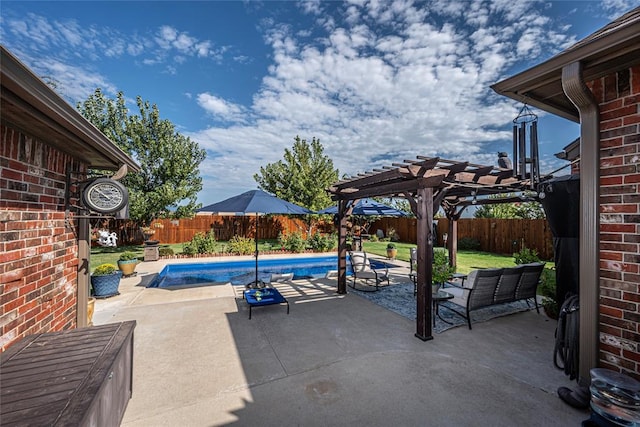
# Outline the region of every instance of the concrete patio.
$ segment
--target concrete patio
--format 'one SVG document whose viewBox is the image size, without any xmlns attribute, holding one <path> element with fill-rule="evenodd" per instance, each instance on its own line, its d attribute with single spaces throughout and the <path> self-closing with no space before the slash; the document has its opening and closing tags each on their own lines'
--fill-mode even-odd
<svg viewBox="0 0 640 427">
<path fill-rule="evenodd" d="M 144 287 L 167 261 L 139 263 L 137 277 L 122 279 L 119 296 L 97 301 L 94 325 L 136 319 L 133 392 L 123 422 L 123 426 L 216 426 L 225 425 L 274 426 L 293 425 L 504 426 L 525 425 L 564 426 L 579 425 L 589 414 L 569 407 L 556 396 L 557 387 L 576 385 L 552 364 L 555 322 L 534 310 L 475 324 L 473 330 L 462 327 L 451 329 L 425 343 L 414 337 L 415 323 L 354 294 L 336 295 L 334 279 L 305 280 L 275 284 L 291 303 L 290 315 L 283 306 L 254 308 L 252 320 L 248 320 L 248 307 L 230 284 L 179 289 L 157 289 Z M 395 269 L 396 281 L 406 281 L 406 271 L 402 268 Z M 193 260 L 173 260 L 169 262 L 188 262 Z"/>
</svg>

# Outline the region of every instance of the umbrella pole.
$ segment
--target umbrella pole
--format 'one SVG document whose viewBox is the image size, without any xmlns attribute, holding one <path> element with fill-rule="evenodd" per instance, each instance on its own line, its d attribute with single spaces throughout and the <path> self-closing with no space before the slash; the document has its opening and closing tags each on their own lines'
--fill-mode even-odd
<svg viewBox="0 0 640 427">
<path fill-rule="evenodd" d="M 256 214 L 256 218 L 255 237 L 255 283 L 256 287 L 259 284 L 258 279 L 258 230 L 258 226 L 259 216 L 260 215 Z"/>
</svg>

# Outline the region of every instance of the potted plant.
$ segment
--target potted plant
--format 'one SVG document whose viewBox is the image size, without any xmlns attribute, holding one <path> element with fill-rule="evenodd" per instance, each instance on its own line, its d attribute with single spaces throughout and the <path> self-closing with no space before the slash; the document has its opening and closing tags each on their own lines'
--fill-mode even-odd
<svg viewBox="0 0 640 427">
<path fill-rule="evenodd" d="M 437 293 L 440 288 L 451 276 L 455 271 L 453 267 L 449 265 L 449 261 L 446 253 L 442 250 L 434 250 L 433 254 L 432 273 L 432 292 Z"/>
<path fill-rule="evenodd" d="M 117 261 L 118 266 L 124 277 L 127 277 L 135 274 L 135 268 L 139 262 L 138 258 L 134 252 L 126 251 L 122 253 L 121 252 L 118 262 Z"/>
<path fill-rule="evenodd" d="M 397 249 L 395 244 L 393 243 L 389 243 L 388 242 L 386 252 L 387 250 L 387 257 L 390 259 L 395 259 L 397 255 Z"/>
<path fill-rule="evenodd" d="M 105 298 L 117 295 L 119 294 L 118 290 L 120 279 L 123 273 L 115 266 L 117 265 L 106 263 L 108 264 L 102 264 L 97 267 L 96 268 L 91 276 L 91 283 L 93 291 L 91 294 L 97 298 Z"/>
</svg>

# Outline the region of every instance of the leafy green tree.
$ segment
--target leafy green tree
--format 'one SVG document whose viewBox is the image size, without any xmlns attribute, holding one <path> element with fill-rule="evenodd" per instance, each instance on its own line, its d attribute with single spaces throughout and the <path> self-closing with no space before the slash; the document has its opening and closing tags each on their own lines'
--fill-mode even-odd
<svg viewBox="0 0 640 427">
<path fill-rule="evenodd" d="M 305 140 L 296 135 L 292 149 L 285 149 L 283 160 L 260 167 L 260 174 L 255 174 L 254 178 L 260 188 L 283 199 L 315 211 L 325 208 L 333 204 L 325 189 L 338 180 L 339 172 L 334 167 L 332 159 L 324 154 L 324 149 L 319 139 L 313 138 L 310 144 Z"/>
<path fill-rule="evenodd" d="M 192 216 L 199 206 L 196 202 L 198 192 L 202 189 L 202 179 L 199 174 L 199 166 L 207 154 L 195 142 L 175 131 L 175 127 L 168 119 L 161 119 L 158 107 L 137 97 L 138 114 L 129 114 L 122 91 L 118 94 L 115 100 L 107 98 L 99 88 L 91 96 L 77 107 L 81 114 L 139 163 L 142 169 L 139 173 L 129 174 L 122 179 L 123 184 L 128 188 L 130 196 L 130 217 L 142 225 L 149 225 L 154 218 L 161 217 L 179 218 Z"/>
<path fill-rule="evenodd" d="M 508 219 L 512 218 L 529 219 L 540 219 L 545 218 L 544 210 L 542 208 L 541 204 L 537 202 L 513 202 L 515 203 L 489 204 L 479 206 L 474 213 L 474 217 L 479 218 L 493 218 Z"/>
</svg>

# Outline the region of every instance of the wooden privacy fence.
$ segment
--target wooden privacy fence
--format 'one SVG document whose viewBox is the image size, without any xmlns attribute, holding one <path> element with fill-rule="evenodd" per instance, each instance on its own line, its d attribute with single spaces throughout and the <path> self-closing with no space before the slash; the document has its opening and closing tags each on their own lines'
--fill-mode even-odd
<svg viewBox="0 0 640 427">
<path fill-rule="evenodd" d="M 458 220 L 458 240 L 465 238 L 475 239 L 479 242 L 481 251 L 504 254 L 511 254 L 525 247 L 536 250 L 542 259 L 553 259 L 552 235 L 546 220 L 472 218 Z M 207 215 L 198 215 L 193 218 L 176 220 L 163 219 L 155 220 L 151 228 L 156 231 L 151 238 L 162 243 L 181 243 L 189 241 L 199 232 L 214 232 L 217 240 L 228 240 L 235 235 L 253 238 L 255 230 L 255 217 Z M 307 225 L 301 218 L 281 216 L 261 216 L 259 220 L 258 239 L 276 239 L 280 233 L 307 232 Z M 386 236 L 390 228 L 394 229 L 402 242 L 416 243 L 416 230 L 417 224 L 415 218 L 404 218 L 386 217 L 373 222 L 368 231 L 374 235 L 379 228 Z M 140 244 L 144 239 L 142 233 L 136 225 L 128 221 L 112 220 L 107 228 L 111 231 L 116 231 L 119 236 L 118 244 Z M 443 234 L 448 232 L 448 220 L 440 217 L 437 221 L 437 233 L 436 246 L 444 246 Z M 333 222 L 320 222 L 313 229 L 327 233 L 334 231 Z"/>
<path fill-rule="evenodd" d="M 510 254 L 520 251 L 524 247 L 536 250 L 541 259 L 548 260 L 553 258 L 553 240 L 550 228 L 546 219 L 537 219 L 531 220 L 519 219 L 468 218 L 458 220 L 458 240 L 465 238 L 476 239 L 480 244 L 480 250 L 493 253 Z M 369 230 L 369 234 L 375 234 L 378 229 L 382 230 L 386 236 L 389 229 L 393 228 L 402 242 L 416 242 L 416 230 L 417 224 L 415 218 L 393 218 L 389 217 L 380 219 L 372 224 Z M 436 246 L 444 246 L 443 234 L 448 233 L 449 225 L 449 220 L 444 217 L 437 220 L 437 229 Z"/>
<path fill-rule="evenodd" d="M 193 218 L 176 220 L 164 219 L 155 219 L 150 227 L 154 232 L 150 239 L 159 241 L 163 243 L 181 243 L 190 241 L 198 233 L 213 231 L 217 240 L 229 240 L 235 235 L 253 238 L 255 234 L 255 225 L 256 217 L 247 216 L 198 215 Z M 297 231 L 305 234 L 308 227 L 302 219 L 282 216 L 259 216 L 258 239 L 277 239 L 280 233 L 291 233 Z M 142 232 L 136 224 L 130 221 L 118 220 L 112 220 L 105 228 L 118 233 L 118 244 L 138 244 L 143 242 L 144 238 Z"/>
</svg>

